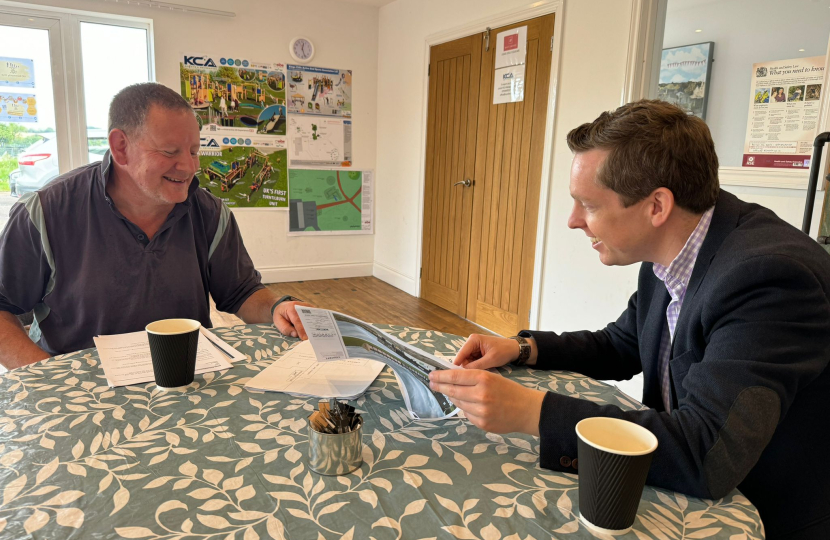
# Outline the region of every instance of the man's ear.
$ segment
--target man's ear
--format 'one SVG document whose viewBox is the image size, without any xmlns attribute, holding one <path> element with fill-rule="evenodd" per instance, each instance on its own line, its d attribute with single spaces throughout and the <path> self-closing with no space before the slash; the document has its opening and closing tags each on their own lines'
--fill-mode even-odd
<svg viewBox="0 0 830 540">
<path fill-rule="evenodd" d="M 653 226 L 657 228 L 663 225 L 669 218 L 673 211 L 675 206 L 675 202 L 673 194 L 670 190 L 664 187 L 661 187 L 654 190 L 649 196 L 650 203 L 649 207 L 651 212 L 650 217 Z"/>
<path fill-rule="evenodd" d="M 123 130 L 116 128 L 109 132 L 108 139 L 109 147 L 113 160 L 119 165 L 124 166 L 128 163 L 127 153 L 127 149 L 129 145 L 129 141 Z"/>
</svg>

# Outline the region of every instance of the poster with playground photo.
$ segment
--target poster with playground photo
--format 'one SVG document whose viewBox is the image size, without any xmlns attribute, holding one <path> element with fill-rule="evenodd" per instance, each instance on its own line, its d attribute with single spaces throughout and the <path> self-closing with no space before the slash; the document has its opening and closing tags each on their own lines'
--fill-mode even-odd
<svg viewBox="0 0 830 540">
<path fill-rule="evenodd" d="M 322 68 L 300 65 L 288 65 L 288 93 L 287 95 L 289 113 L 345 117 L 350 118 L 352 114 L 352 70 L 345 70 Z"/>
<path fill-rule="evenodd" d="M 230 208 L 251 207 L 287 208 L 288 183 L 287 166 L 287 149 L 261 145 L 237 145 L 213 147 L 202 147 L 199 159 L 201 168 L 197 174 L 201 187 L 206 188 Z"/>
<path fill-rule="evenodd" d="M 284 136 L 286 131 L 286 93 L 285 64 L 256 62 L 240 58 L 219 56 L 182 54 L 180 64 L 180 93 L 191 104 L 198 117 L 202 132 L 217 136 L 261 135 L 270 136 Z"/>
</svg>

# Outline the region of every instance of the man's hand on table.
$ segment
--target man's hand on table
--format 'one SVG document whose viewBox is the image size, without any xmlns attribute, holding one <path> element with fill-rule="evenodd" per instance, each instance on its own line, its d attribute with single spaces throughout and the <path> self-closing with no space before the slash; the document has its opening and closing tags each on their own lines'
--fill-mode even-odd
<svg viewBox="0 0 830 540">
<path fill-rule="evenodd" d="M 463 410 L 469 420 L 476 426 L 486 431 L 497 433 L 520 432 L 538 436 L 540 415 L 545 392 L 525 387 L 498 374 L 476 369 L 453 370 L 447 369 L 430 372 L 430 387 L 435 391 L 443 393 L 457 406 Z"/>
<path fill-rule="evenodd" d="M 273 322 L 275 326 L 282 334 L 293 337 L 298 337 L 302 340 L 307 340 L 308 338 L 296 309 L 297 306 L 306 306 L 313 307 L 313 304 L 295 301 L 283 301 L 275 308 L 273 316 Z"/>
</svg>

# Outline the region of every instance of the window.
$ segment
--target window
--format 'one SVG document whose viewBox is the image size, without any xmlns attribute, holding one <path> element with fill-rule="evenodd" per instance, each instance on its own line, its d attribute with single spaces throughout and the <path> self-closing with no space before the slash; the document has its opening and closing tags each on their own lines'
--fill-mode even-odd
<svg viewBox="0 0 830 540">
<path fill-rule="evenodd" d="M 123 17 L 109 18 L 43 9 L 23 9 L 0 6 L 0 231 L 5 226 L 10 208 L 20 195 L 40 189 L 63 173 L 90 162 L 101 161 L 107 150 L 107 118 L 110 101 L 119 90 L 128 85 L 153 80 L 152 43 L 152 21 Z"/>
<path fill-rule="evenodd" d="M 100 161 L 107 149 L 107 123 L 109 103 L 114 95 L 123 88 L 132 84 L 149 81 L 149 72 L 147 48 L 148 33 L 146 29 L 95 23 L 81 22 L 81 47 L 84 87 L 84 97 L 90 161 Z M 105 70 L 106 76 L 101 75 Z"/>
</svg>

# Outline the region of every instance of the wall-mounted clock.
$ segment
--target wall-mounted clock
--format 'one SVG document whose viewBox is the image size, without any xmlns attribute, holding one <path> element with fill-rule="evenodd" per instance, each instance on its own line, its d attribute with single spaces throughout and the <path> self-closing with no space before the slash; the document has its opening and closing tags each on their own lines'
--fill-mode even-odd
<svg viewBox="0 0 830 540">
<path fill-rule="evenodd" d="M 308 63 L 313 57 L 316 49 L 310 39 L 303 37 L 296 37 L 289 42 L 289 52 L 294 60 L 301 63 Z"/>
</svg>

